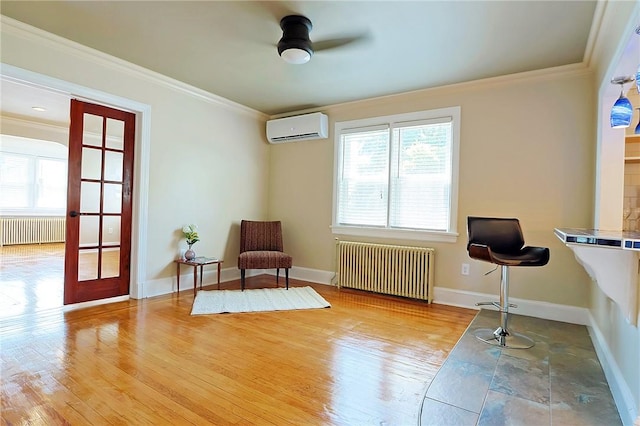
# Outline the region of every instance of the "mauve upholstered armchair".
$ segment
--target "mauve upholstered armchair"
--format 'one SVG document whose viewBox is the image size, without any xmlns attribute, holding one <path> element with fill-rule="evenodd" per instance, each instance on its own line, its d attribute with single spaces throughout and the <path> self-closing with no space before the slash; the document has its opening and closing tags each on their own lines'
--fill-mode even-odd
<svg viewBox="0 0 640 426">
<path fill-rule="evenodd" d="M 244 290 L 245 286 L 245 271 L 248 269 L 276 269 L 276 285 L 278 285 L 280 268 L 285 269 L 286 281 L 286 289 L 288 289 L 289 283 L 289 270 L 292 266 L 292 257 L 283 251 L 282 227 L 280 221 L 255 221 L 241 220 L 240 253 L 238 259 L 238 267 L 241 273 L 241 289 Z"/>
</svg>

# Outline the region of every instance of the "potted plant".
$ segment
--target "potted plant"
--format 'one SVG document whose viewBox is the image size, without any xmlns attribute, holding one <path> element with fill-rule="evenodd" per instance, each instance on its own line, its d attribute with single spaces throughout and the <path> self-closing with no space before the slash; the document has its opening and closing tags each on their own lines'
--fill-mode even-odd
<svg viewBox="0 0 640 426">
<path fill-rule="evenodd" d="M 185 259 L 189 260 L 193 260 L 196 256 L 195 252 L 192 249 L 193 244 L 194 244 L 200 240 L 198 234 L 196 225 L 190 224 L 192 225 L 187 225 L 182 228 L 182 231 L 188 245 L 188 249 L 185 253 Z"/>
</svg>

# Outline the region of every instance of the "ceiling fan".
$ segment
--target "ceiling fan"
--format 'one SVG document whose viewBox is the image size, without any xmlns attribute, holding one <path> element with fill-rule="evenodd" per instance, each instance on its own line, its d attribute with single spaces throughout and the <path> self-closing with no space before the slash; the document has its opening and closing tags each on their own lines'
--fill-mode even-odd
<svg viewBox="0 0 640 426">
<path fill-rule="evenodd" d="M 283 34 L 277 45 L 278 54 L 288 63 L 293 64 L 303 64 L 309 61 L 314 52 L 341 47 L 346 45 L 364 39 L 363 35 L 331 39 L 312 43 L 309 37 L 309 33 L 313 26 L 311 21 L 303 15 L 288 15 L 281 19 L 280 24 Z"/>
</svg>

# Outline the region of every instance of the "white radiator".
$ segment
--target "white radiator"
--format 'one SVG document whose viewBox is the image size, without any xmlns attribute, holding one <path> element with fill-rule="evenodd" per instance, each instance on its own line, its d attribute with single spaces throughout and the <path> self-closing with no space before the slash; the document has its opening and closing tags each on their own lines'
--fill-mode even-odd
<svg viewBox="0 0 640 426">
<path fill-rule="evenodd" d="M 378 244 L 344 241 L 337 241 L 337 251 L 338 287 L 345 287 L 386 294 L 424 300 L 431 302 L 433 298 L 434 254 L 434 249 L 429 248 Z"/>
<path fill-rule="evenodd" d="M 42 243 L 61 242 L 65 242 L 65 217 L 0 217 L 0 245 L 31 244 Z"/>
</svg>

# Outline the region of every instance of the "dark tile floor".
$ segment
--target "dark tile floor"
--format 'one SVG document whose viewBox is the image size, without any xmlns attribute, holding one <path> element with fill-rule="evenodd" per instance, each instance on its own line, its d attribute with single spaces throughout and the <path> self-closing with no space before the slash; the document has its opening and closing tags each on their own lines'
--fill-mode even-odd
<svg viewBox="0 0 640 426">
<path fill-rule="evenodd" d="M 472 333 L 477 328 L 497 328 L 500 322 L 499 312 L 482 309 L 451 353 L 427 390 L 421 413 L 421 425 L 555 425 L 585 425 L 610 426 L 622 424 L 602 369 L 585 326 L 509 314 L 509 330 L 526 334 L 537 342 L 532 349 L 502 349 L 480 341 Z"/>
</svg>

